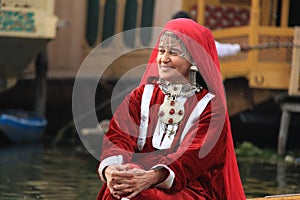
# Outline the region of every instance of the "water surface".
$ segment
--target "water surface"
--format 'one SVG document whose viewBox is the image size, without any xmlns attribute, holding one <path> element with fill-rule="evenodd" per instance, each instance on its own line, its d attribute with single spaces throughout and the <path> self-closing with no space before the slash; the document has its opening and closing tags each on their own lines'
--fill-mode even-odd
<svg viewBox="0 0 300 200">
<path fill-rule="evenodd" d="M 13 146 L 0 148 L 0 200 L 36 199 L 59 200 L 95 199 L 100 189 L 101 185 L 97 173 L 97 167 L 98 161 L 80 148 L 71 146 L 53 149 L 44 147 L 43 145 L 28 145 L 24 146 Z M 269 195 L 292 193 L 300 193 L 300 166 L 283 162 L 271 163 L 239 160 L 242 181 L 248 198 L 253 197 L 261 197 Z"/>
<path fill-rule="evenodd" d="M 89 154 L 78 151 L 74 148 L 46 149 L 41 146 L 25 146 L 19 147 L 15 146 L 0 150 L 0 199 L 6 200 L 15 199 L 54 199 L 58 200 L 63 199 L 95 199 L 101 185 L 96 172 L 97 166 L 97 161 L 90 156 Z"/>
</svg>

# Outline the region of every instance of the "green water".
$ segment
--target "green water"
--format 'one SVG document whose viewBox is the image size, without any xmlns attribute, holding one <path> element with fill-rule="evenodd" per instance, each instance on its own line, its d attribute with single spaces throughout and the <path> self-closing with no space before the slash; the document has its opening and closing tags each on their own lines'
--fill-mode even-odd
<svg viewBox="0 0 300 200">
<path fill-rule="evenodd" d="M 243 184 L 247 197 L 262 197 L 271 195 L 300 193 L 300 166 L 299 166 L 281 161 L 274 163 L 256 161 L 256 162 L 243 161 L 239 160 L 239 167 Z"/>
<path fill-rule="evenodd" d="M 52 149 L 41 146 L 34 145 L 26 146 L 13 146 L 0 148 L 0 200 L 30 199 L 43 199 L 52 200 L 50 199 L 60 200 L 95 199 L 101 186 L 97 173 L 97 160 L 77 146 L 76 147 L 68 146 L 70 147 Z M 247 197 L 258 197 L 277 194 L 288 193 L 300 193 L 300 166 L 292 165 L 283 162 L 273 163 L 268 163 L 243 161 L 239 161 L 241 176 Z"/>
<path fill-rule="evenodd" d="M 62 149 L 46 149 L 41 146 L 24 146 L 22 147 L 13 147 L 2 149 L 0 151 L 0 156 L 1 160 L 0 165 L 0 199 L 6 200 L 15 199 L 53 199 L 57 200 L 78 199 L 95 199 L 101 186 L 96 172 L 97 166 L 97 161 L 88 154 L 79 152 L 74 148 L 70 147 Z"/>
</svg>

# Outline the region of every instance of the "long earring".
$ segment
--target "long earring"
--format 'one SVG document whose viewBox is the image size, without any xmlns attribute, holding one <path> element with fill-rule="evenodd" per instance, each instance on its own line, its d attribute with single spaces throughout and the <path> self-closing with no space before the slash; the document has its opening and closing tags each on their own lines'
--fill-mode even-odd
<svg viewBox="0 0 300 200">
<path fill-rule="evenodd" d="M 196 73 L 198 72 L 198 68 L 196 66 L 192 65 L 191 67 L 190 65 L 189 74 L 190 83 L 194 89 L 195 88 L 197 87 Z"/>
<path fill-rule="evenodd" d="M 197 66 L 192 65 L 189 70 L 189 75 L 190 83 L 192 87 L 196 92 L 201 92 L 199 91 L 203 88 L 200 86 L 200 88 L 198 84 L 197 86 L 197 76 L 198 70 Z"/>
</svg>

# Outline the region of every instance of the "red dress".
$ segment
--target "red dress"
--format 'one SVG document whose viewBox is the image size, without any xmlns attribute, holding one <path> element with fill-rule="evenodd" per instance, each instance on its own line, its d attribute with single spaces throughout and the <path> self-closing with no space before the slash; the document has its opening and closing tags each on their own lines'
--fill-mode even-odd
<svg viewBox="0 0 300 200">
<path fill-rule="evenodd" d="M 231 174 L 238 177 L 238 171 L 225 171 L 224 167 L 228 154 L 234 155 L 228 147 L 227 143 L 232 144 L 228 123 L 225 121 L 223 130 L 217 142 L 212 150 L 204 158 L 199 158 L 199 153 L 204 141 L 210 123 L 211 113 L 211 102 L 207 105 L 197 121 L 195 121 L 184 139 L 180 142 L 181 136 L 188 118 L 184 118 L 180 124 L 171 146 L 169 149 L 158 150 L 153 147 L 153 135 L 156 123 L 158 119 L 158 108 L 163 102 L 165 96 L 156 84 L 150 103 L 150 111 L 149 116 L 152 116 L 148 129 L 146 142 L 141 152 L 138 148 L 137 142 L 139 133 L 141 102 L 144 86 L 137 88 L 116 112 L 111 122 L 110 127 L 103 142 L 103 158 L 122 154 L 124 163 L 134 163 L 147 170 L 158 164 L 166 164 L 175 173 L 175 178 L 171 189 L 162 189 L 154 187 L 142 193 L 134 199 L 183 199 L 187 200 L 204 199 L 230 199 L 226 192 L 227 182 L 226 178 L 231 179 L 227 175 Z M 189 116 L 200 99 L 201 99 L 207 94 L 207 90 L 203 90 L 197 94 L 197 99 L 193 98 L 188 99 L 185 103 L 185 115 Z M 110 194 L 105 184 L 100 193 L 98 199 L 114 199 Z M 240 189 L 241 182 L 238 178 L 235 187 Z M 129 107 L 129 112 L 125 111 Z M 231 164 L 235 166 L 236 162 Z M 242 197 L 237 199 L 243 199 L 243 195 Z"/>
<path fill-rule="evenodd" d="M 142 192 L 132 200 L 160 199 L 167 200 L 198 200 L 205 199 L 224 200 L 228 199 L 237 200 L 246 199 L 240 178 L 233 146 L 230 124 L 226 107 L 226 103 L 223 86 L 219 75 L 219 65 L 212 35 L 207 29 L 189 19 L 177 19 L 167 23 L 166 28 L 188 34 L 204 48 L 214 68 L 207 71 L 198 70 L 205 78 L 209 75 L 210 79 L 205 79 L 210 91 L 204 89 L 192 97 L 188 97 L 184 103 L 184 117 L 177 127 L 176 134 L 164 136 L 160 138 L 155 134 L 157 129 L 159 107 L 164 101 L 165 95 L 157 84 L 152 85 L 152 93 L 148 94 L 148 98 L 143 98 L 145 91 L 146 81 L 151 76 L 157 76 L 157 69 L 147 67 L 146 74 L 142 80 L 142 84 L 129 95 L 116 111 L 111 121 L 109 129 L 104 138 L 100 163 L 109 162 L 113 164 L 134 163 L 144 169 L 148 170 L 158 165 L 166 166 L 171 174 L 165 181 L 169 187 L 158 185 Z M 115 199 L 111 194 L 104 183 L 97 199 L 102 200 Z M 186 46 L 197 63 L 204 60 L 194 55 L 193 47 Z M 149 64 L 154 63 L 157 53 L 155 49 L 150 58 Z M 211 92 L 215 97 L 203 102 Z M 146 137 L 141 139 L 141 132 L 146 131 Z M 143 113 L 146 106 L 146 120 Z M 144 99 L 148 99 L 148 103 L 143 104 Z M 204 39 L 196 34 L 202 34 Z M 157 139 L 162 141 L 157 144 Z M 206 40 L 211 41 L 208 45 Z M 172 175 L 173 179 L 169 179 Z"/>
</svg>

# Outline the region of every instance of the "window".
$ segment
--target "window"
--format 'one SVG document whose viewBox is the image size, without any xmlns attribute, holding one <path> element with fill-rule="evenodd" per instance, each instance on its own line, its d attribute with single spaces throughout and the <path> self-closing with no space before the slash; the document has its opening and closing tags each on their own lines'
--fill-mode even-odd
<svg viewBox="0 0 300 200">
<path fill-rule="evenodd" d="M 93 46 L 95 45 L 98 33 L 98 27 L 99 9 L 99 5 L 98 0 L 90 0 L 88 1 L 87 20 L 86 35 L 86 39 L 88 43 L 89 46 Z"/>
</svg>

